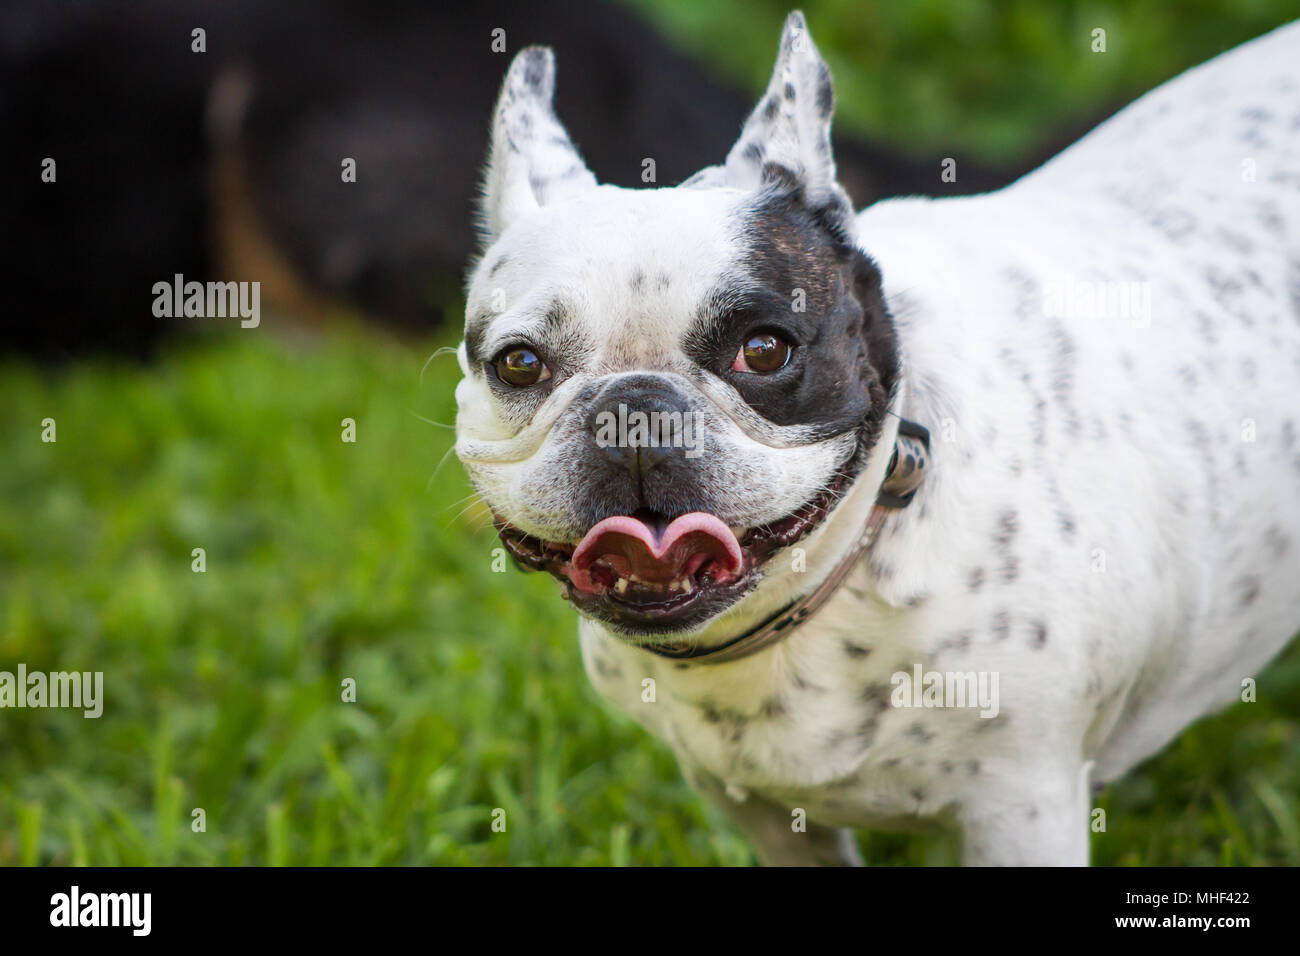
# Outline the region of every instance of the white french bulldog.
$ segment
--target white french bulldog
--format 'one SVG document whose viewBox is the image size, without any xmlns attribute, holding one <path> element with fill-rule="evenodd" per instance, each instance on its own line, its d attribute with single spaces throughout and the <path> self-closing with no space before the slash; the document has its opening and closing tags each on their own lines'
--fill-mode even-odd
<svg viewBox="0 0 1300 956">
<path fill-rule="evenodd" d="M 549 49 L 523 49 L 510 67 L 495 114 L 483 210 L 486 249 L 469 282 L 456 448 L 511 552 L 524 566 L 553 573 L 579 612 L 583 659 L 598 690 L 672 747 L 692 784 L 748 831 L 765 863 L 857 862 L 850 827 L 959 826 L 967 863 L 1086 864 L 1092 789 L 1160 749 L 1192 720 L 1232 701 L 1300 627 L 1300 24 L 1280 29 L 1161 86 L 1013 187 L 975 198 L 885 201 L 856 216 L 836 177 L 829 137 L 833 100 L 830 75 L 797 12 L 788 18 L 771 84 L 724 162 L 673 188 L 628 190 L 598 185 L 553 113 L 554 63 Z"/>
</svg>

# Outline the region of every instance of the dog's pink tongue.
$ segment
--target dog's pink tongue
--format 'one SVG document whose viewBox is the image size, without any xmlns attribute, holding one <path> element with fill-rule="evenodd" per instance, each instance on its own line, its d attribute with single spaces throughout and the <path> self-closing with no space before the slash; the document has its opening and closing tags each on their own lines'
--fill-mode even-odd
<svg viewBox="0 0 1300 956">
<path fill-rule="evenodd" d="M 647 523 L 631 516 L 617 516 L 605 519 L 591 528 L 573 552 L 570 563 L 570 579 L 582 591 L 599 590 L 599 586 L 591 577 L 592 568 L 599 560 L 621 578 L 630 578 L 634 575 L 645 581 L 664 584 L 695 573 L 709 561 L 716 562 L 711 572 L 719 584 L 729 579 L 742 567 L 742 553 L 739 543 L 729 527 L 713 514 L 694 512 L 674 519 L 659 537 Z"/>
</svg>

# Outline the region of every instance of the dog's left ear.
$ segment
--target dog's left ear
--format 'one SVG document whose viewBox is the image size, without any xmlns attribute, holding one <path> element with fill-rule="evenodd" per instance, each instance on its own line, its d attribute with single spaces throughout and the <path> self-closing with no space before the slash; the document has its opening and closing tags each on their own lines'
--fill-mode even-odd
<svg viewBox="0 0 1300 956">
<path fill-rule="evenodd" d="M 555 201 L 596 187 L 596 179 L 585 165 L 568 134 L 554 113 L 555 61 L 551 49 L 535 46 L 522 49 L 510 64 L 494 113 L 489 159 L 479 220 L 485 243 L 490 245 L 519 217 Z"/>
<path fill-rule="evenodd" d="M 725 164 L 726 185 L 758 190 L 768 186 L 800 188 L 809 206 L 823 211 L 831 225 L 853 214 L 848 194 L 837 182 L 830 137 L 834 98 L 830 71 L 814 45 L 802 13 L 795 11 L 786 20 L 773 74 L 766 93 L 744 125 L 742 133 L 728 155 Z"/>
</svg>

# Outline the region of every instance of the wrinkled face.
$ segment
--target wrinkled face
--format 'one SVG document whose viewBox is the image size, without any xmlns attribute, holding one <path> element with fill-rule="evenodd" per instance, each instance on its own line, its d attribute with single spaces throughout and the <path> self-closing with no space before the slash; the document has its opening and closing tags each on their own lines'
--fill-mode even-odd
<svg viewBox="0 0 1300 956">
<path fill-rule="evenodd" d="M 897 361 L 877 270 L 847 237 L 842 193 L 765 157 L 764 139 L 745 127 L 737 171 L 715 169 L 678 188 L 629 191 L 595 185 L 550 112 L 549 56 L 525 50 L 513 66 L 498 109 L 485 217 L 491 243 L 470 278 L 459 402 L 457 451 L 494 515 L 505 545 L 523 566 L 554 573 L 579 611 L 625 634 L 644 637 L 697 631 L 771 578 L 778 554 L 816 529 L 857 475 L 874 443 L 893 387 Z M 825 75 L 778 64 L 782 90 L 800 92 L 789 76 L 807 78 L 807 109 L 830 113 L 814 84 Z M 757 121 L 780 120 L 780 110 L 759 106 Z M 783 56 L 803 52 L 783 43 Z"/>
</svg>

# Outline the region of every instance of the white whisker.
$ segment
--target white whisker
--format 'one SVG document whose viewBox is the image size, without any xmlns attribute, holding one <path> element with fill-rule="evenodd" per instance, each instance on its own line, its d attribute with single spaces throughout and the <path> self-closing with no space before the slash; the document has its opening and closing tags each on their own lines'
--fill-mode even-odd
<svg viewBox="0 0 1300 956">
<path fill-rule="evenodd" d="M 454 424 L 449 424 L 438 422 L 420 415 L 412 410 L 407 410 L 415 417 L 425 423 L 438 427 L 448 429 L 453 429 L 455 428 Z"/>
<path fill-rule="evenodd" d="M 455 347 L 448 346 L 444 346 L 435 350 L 429 357 L 423 365 L 419 374 L 419 381 L 422 386 L 423 378 L 429 364 L 436 358 L 446 354 L 455 354 L 457 350 Z"/>
</svg>

